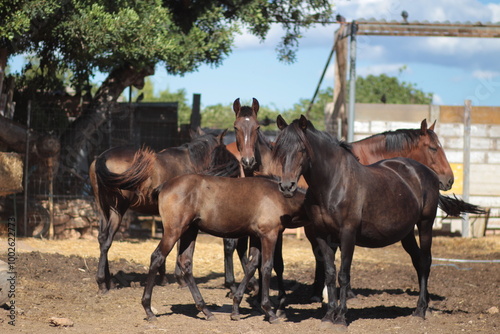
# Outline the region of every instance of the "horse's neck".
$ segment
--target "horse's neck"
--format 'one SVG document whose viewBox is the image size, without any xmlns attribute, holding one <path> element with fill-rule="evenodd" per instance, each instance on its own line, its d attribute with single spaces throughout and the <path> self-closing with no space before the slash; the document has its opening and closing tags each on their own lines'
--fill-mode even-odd
<svg viewBox="0 0 500 334">
<path fill-rule="evenodd" d="M 353 154 L 358 158 L 360 163 L 364 165 L 369 165 L 381 160 L 386 159 L 392 158 L 400 156 L 407 156 L 409 152 L 403 151 L 387 151 L 386 146 L 386 135 L 376 135 L 356 142 L 351 143 Z"/>
<path fill-rule="evenodd" d="M 346 171 L 351 172 L 362 167 L 358 161 L 356 156 L 343 147 L 338 143 L 333 143 L 325 139 L 318 137 L 311 142 L 314 153 L 309 170 L 303 175 L 309 185 L 314 184 L 320 189 L 324 187 L 331 190 L 347 186 L 351 182 L 355 182 L 345 175 L 347 175 Z"/>
<path fill-rule="evenodd" d="M 256 158 L 259 164 L 259 171 L 265 174 L 275 174 L 273 173 L 269 173 L 270 169 L 273 164 L 271 145 L 267 139 L 264 134 L 259 131 L 258 139 L 256 145 Z"/>
</svg>

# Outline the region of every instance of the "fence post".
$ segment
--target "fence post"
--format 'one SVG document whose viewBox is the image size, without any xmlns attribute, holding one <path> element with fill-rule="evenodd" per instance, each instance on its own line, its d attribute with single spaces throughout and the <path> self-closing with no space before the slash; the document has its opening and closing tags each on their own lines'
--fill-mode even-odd
<svg viewBox="0 0 500 334">
<path fill-rule="evenodd" d="M 25 155 L 24 178 L 24 201 L 23 216 L 24 236 L 28 238 L 28 219 L 27 215 L 28 207 L 28 187 L 29 179 L 28 174 L 29 170 L 28 166 L 29 160 L 29 153 L 30 133 L 31 111 L 31 101 L 29 99 L 27 109 L 27 115 L 26 146 Z"/>
<path fill-rule="evenodd" d="M 465 100 L 464 109 L 464 140 L 463 163 L 463 200 L 467 202 L 469 201 L 470 187 L 470 157 L 471 143 L 470 145 L 471 137 L 471 100 Z M 470 214 L 466 213 L 462 215 L 463 220 L 462 223 L 462 237 L 470 237 L 470 230 L 469 215 Z"/>
</svg>

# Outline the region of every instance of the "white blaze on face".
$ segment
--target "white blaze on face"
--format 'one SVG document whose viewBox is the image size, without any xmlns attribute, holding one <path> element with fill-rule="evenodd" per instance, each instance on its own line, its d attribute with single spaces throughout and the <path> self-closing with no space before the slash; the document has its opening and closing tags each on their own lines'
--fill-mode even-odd
<svg viewBox="0 0 500 334">
<path fill-rule="evenodd" d="M 244 140 L 245 144 L 247 144 L 249 139 L 248 136 L 248 134 L 245 134 Z M 247 121 L 250 121 L 250 119 L 251 118 L 247 117 L 246 116 L 245 121 L 249 122 Z"/>
</svg>

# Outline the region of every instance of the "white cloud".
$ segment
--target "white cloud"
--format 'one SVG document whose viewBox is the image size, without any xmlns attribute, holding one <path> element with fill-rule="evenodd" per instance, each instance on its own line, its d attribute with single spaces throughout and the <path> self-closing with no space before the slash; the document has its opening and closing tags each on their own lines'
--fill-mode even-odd
<svg viewBox="0 0 500 334">
<path fill-rule="evenodd" d="M 432 104 L 437 105 L 444 105 L 444 101 L 441 96 L 437 94 L 433 94 Z"/>
<path fill-rule="evenodd" d="M 477 79 L 491 79 L 495 77 L 500 76 L 500 72 L 495 71 L 481 70 L 475 70 L 474 72 L 473 70 L 472 76 Z"/>
<path fill-rule="evenodd" d="M 361 67 L 357 70 L 357 76 L 361 76 L 374 75 L 376 76 L 381 74 L 385 74 L 391 76 L 395 76 L 400 74 L 401 72 L 405 67 L 405 65 L 400 63 L 401 64 L 380 64 Z"/>
</svg>

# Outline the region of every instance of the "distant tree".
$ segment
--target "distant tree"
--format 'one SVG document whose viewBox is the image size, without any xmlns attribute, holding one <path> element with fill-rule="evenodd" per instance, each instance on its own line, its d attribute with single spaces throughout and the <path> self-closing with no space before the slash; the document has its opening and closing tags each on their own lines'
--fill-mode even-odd
<svg viewBox="0 0 500 334">
<path fill-rule="evenodd" d="M 382 74 L 378 76 L 369 75 L 365 77 L 358 77 L 356 81 L 356 102 L 363 103 L 380 103 L 403 104 L 428 104 L 432 103 L 433 93 L 426 93 L 417 88 L 415 84 L 404 82 L 400 82 L 398 78 Z"/>
</svg>

